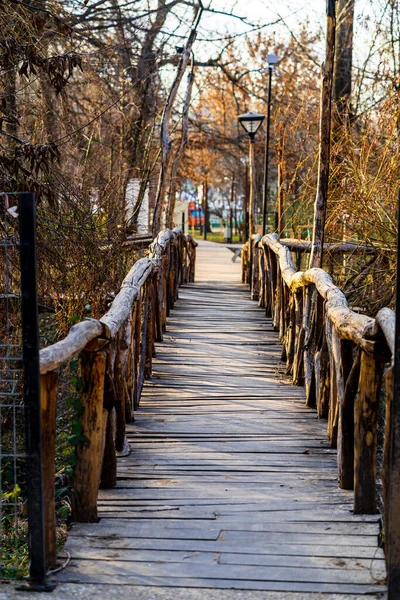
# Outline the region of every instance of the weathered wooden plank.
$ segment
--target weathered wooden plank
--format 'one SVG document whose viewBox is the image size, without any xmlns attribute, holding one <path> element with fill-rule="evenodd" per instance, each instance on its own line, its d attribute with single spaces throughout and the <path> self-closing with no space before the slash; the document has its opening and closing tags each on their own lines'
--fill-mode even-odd
<svg viewBox="0 0 400 600">
<path fill-rule="evenodd" d="M 168 322 L 164 343 L 158 346 L 152 378 L 144 387 L 141 408 L 126 432 L 132 449 L 130 456 L 118 459 L 118 487 L 100 492 L 98 503 L 100 523 L 73 526 L 66 548 L 73 558 L 72 563 L 58 578 L 64 581 L 162 586 L 279 591 L 311 593 L 375 594 L 386 589 L 376 582 L 385 576 L 383 551 L 378 548 L 379 515 L 353 515 L 351 493 L 338 489 L 336 451 L 330 448 L 325 426 L 304 404 L 304 390 L 291 386 L 284 374 L 286 366 L 280 363 L 280 342 L 271 322 L 248 297 L 247 287 L 239 284 L 240 265 L 231 263 L 227 249 L 200 244 L 197 269 L 199 283 L 184 287 Z"/>
<path fill-rule="evenodd" d="M 85 547 L 92 548 L 107 548 L 120 549 L 174 551 L 197 552 L 234 552 L 238 551 L 242 554 L 256 554 L 260 556 L 274 556 L 278 553 L 276 545 L 269 545 L 253 536 L 241 539 L 240 548 L 224 540 L 211 541 L 203 540 L 137 538 L 93 536 L 87 537 L 74 535 L 69 538 L 66 549 L 73 552 L 74 545 L 78 549 Z M 290 557 L 294 556 L 339 558 L 376 559 L 380 560 L 384 558 L 383 550 L 374 548 L 370 546 L 346 546 L 279 544 L 280 556 Z"/>
<path fill-rule="evenodd" d="M 98 546 L 94 545 L 94 539 L 89 549 L 85 544 L 83 538 L 74 541 L 74 545 L 71 549 L 73 559 L 105 560 L 115 558 L 131 562 L 158 562 L 168 563 L 173 562 L 177 563 L 181 562 L 211 564 L 215 563 L 224 564 L 243 564 L 255 566 L 284 566 L 320 568 L 347 568 L 362 571 L 369 570 L 371 566 L 370 559 L 360 558 L 346 558 L 293 555 L 264 555 L 227 552 L 221 553 L 209 551 L 189 553 L 183 550 L 139 550 L 119 548 L 116 552 L 115 548 L 102 547 L 99 540 Z M 384 566 L 384 561 L 381 557 L 375 560 L 375 572 L 379 572 Z"/>
<path fill-rule="evenodd" d="M 67 581 L 74 580 L 74 571 L 79 570 L 79 579 L 86 582 L 102 582 L 126 584 L 131 583 L 153 585 L 159 580 L 168 579 L 171 585 L 182 585 L 184 581 L 188 586 L 192 585 L 197 587 L 198 580 L 213 582 L 210 587 L 214 587 L 218 579 L 222 583 L 229 579 L 237 585 L 230 586 L 223 583 L 222 587 L 235 587 L 249 589 L 281 589 L 281 584 L 286 589 L 292 581 L 291 589 L 307 589 L 315 591 L 340 591 L 340 585 L 345 584 L 344 590 L 360 592 L 364 585 L 368 591 L 376 591 L 380 586 L 374 585 L 370 573 L 357 570 L 335 569 L 318 569 L 274 567 L 261 567 L 233 565 L 206 565 L 189 563 L 169 564 L 157 563 L 153 564 L 144 562 L 132 563 L 114 560 L 113 562 L 103 561 L 73 560 L 68 570 L 61 573 L 59 577 L 60 581 Z"/>
</svg>

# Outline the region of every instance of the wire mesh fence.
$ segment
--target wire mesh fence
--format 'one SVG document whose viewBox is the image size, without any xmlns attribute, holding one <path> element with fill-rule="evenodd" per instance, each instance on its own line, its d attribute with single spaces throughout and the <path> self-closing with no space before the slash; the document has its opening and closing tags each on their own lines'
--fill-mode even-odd
<svg viewBox="0 0 400 600">
<path fill-rule="evenodd" d="M 26 479 L 25 458 L 23 382 L 21 290 L 20 245 L 18 210 L 18 196 L 1 195 L 0 200 L 0 263 L 2 267 L 2 275 L 0 283 L 0 443 L 1 450 L 0 459 L 1 490 L 0 521 L 0 570 L 3 579 L 15 579 L 27 574 L 28 566 L 28 527 L 23 498 L 24 483 Z"/>
<path fill-rule="evenodd" d="M 2 579 L 20 580 L 27 575 L 27 584 L 32 588 L 47 589 L 45 566 L 41 441 L 41 419 L 39 377 L 39 347 L 36 281 L 35 209 L 33 194 L 28 193 L 15 194 L 0 194 L 0 419 L 0 575 Z"/>
</svg>

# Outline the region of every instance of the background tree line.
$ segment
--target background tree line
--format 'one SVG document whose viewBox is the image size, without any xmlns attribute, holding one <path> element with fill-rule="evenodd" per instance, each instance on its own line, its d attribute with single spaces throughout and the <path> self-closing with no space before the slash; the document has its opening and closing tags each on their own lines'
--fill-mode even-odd
<svg viewBox="0 0 400 600">
<path fill-rule="evenodd" d="M 245 25 L 245 32 L 219 35 L 202 27 L 204 14 L 223 12 L 197 2 L 157 0 L 148 3 L 125 0 L 37 0 L 33 2 L 9 0 L 0 6 L 2 29 L 0 35 L 0 179 L 2 191 L 35 191 L 38 204 L 39 226 L 40 291 L 42 302 L 56 312 L 61 329 L 88 312 L 97 316 L 104 310 L 109 294 L 116 291 L 133 256 L 122 249 L 127 236 L 136 232 L 140 207 L 147 192 L 150 199 L 152 234 L 172 222 L 175 197 L 185 179 L 207 188 L 211 202 L 216 189 L 228 198 L 234 179 L 236 196 L 244 195 L 247 140 L 238 128 L 237 115 L 250 109 L 266 113 L 267 75 L 262 73 L 268 53 L 277 53 L 280 61 L 273 84 L 271 168 L 270 225 L 274 226 L 276 194 L 283 195 L 285 229 L 295 231 L 311 222 L 317 183 L 320 77 L 324 27 L 316 31 L 306 22 L 286 34 L 284 19 L 277 19 L 281 25 L 254 22 L 229 10 L 226 16 Z M 381 249 L 356 288 L 363 293 L 354 300 L 373 310 L 378 304 L 389 304 L 393 296 L 393 249 L 396 237 L 399 100 L 399 9 L 395 0 L 374 4 L 356 26 L 370 42 L 362 48 L 362 60 L 352 61 L 354 0 L 336 0 L 337 33 L 330 187 L 326 229 L 326 241 L 352 240 Z M 262 196 L 264 136 L 257 136 L 258 199 Z M 130 181 L 139 181 L 133 210 L 127 215 L 126 195 Z M 216 48 L 214 56 L 205 58 L 204 44 L 211 40 Z M 360 268 L 356 265 L 345 274 L 348 288 Z"/>
</svg>

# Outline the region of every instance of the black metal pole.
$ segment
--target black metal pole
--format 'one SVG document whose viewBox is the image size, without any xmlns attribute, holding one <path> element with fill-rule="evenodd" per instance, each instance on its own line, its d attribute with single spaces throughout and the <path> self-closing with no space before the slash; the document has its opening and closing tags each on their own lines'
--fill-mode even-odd
<svg viewBox="0 0 400 600">
<path fill-rule="evenodd" d="M 39 348 L 38 314 L 36 263 L 36 233 L 35 200 L 33 193 L 20 193 L 19 198 L 20 253 L 22 316 L 23 365 L 24 369 L 24 402 L 25 424 L 26 463 L 27 475 L 27 501 L 30 562 L 29 573 L 29 585 L 21 587 L 39 591 L 47 591 L 54 588 L 54 584 L 46 583 L 46 564 L 44 522 L 44 504 L 42 470 L 41 404 L 40 399 Z"/>
<path fill-rule="evenodd" d="M 233 239 L 233 213 L 234 195 L 235 175 L 233 171 L 232 176 L 231 190 L 230 201 L 230 214 L 229 218 L 230 232 L 230 237 L 229 242 L 232 243 Z"/>
<path fill-rule="evenodd" d="M 265 154 L 264 186 L 263 197 L 263 226 L 262 230 L 264 236 L 267 232 L 268 204 L 268 181 L 269 159 L 270 126 L 271 114 L 271 99 L 272 77 L 272 72 L 273 68 L 272 65 L 269 65 L 268 70 L 269 74 L 268 85 L 268 96 L 267 119 L 267 129 L 266 133 Z"/>
<path fill-rule="evenodd" d="M 396 299 L 395 351 L 394 364 L 393 399 L 391 409 L 391 428 L 388 505 L 388 521 L 385 525 L 385 533 L 388 537 L 388 600 L 400 600 L 400 401 L 400 278 L 400 193 L 399 193 L 398 216 L 397 266 Z"/>
<path fill-rule="evenodd" d="M 203 238 L 206 242 L 207 238 L 208 214 L 208 184 L 207 179 L 203 184 L 203 203 L 204 219 L 204 223 Z"/>
<path fill-rule="evenodd" d="M 248 165 L 246 161 L 245 166 L 245 181 L 244 204 L 244 242 L 247 242 L 249 235 L 249 191 L 248 187 L 249 183 L 249 176 Z"/>
</svg>

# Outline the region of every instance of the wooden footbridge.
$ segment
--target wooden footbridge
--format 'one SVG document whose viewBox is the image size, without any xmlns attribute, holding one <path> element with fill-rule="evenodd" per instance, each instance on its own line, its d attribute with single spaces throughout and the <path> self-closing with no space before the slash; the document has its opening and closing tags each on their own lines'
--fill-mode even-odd
<svg viewBox="0 0 400 600">
<path fill-rule="evenodd" d="M 390 358 L 390 311 L 373 320 L 351 312 L 344 297 L 321 269 L 296 274 L 289 249 L 273 236 L 253 239 L 243 251 L 243 272 L 225 247 L 203 241 L 197 248 L 196 279 L 194 283 L 195 243 L 178 232 L 165 232 L 153 243 L 150 256 L 136 263 L 106 316 L 99 321 L 88 321 L 74 327 L 66 340 L 41 352 L 42 391 L 45 407 L 57 393 L 55 368 L 82 349 L 82 439 L 78 441 L 74 481 L 73 523 L 65 549 L 71 560 L 56 576 L 59 586 L 85 585 L 89 598 L 92 585 L 143 586 L 163 589 L 167 599 L 170 588 L 185 588 L 188 599 L 192 590 L 204 590 L 196 598 L 212 598 L 211 590 L 231 590 L 224 598 L 236 598 L 236 590 L 283 593 L 285 597 L 342 594 L 341 599 L 362 596 L 385 597 L 385 558 L 381 536 L 382 522 L 375 503 L 380 480 L 376 459 L 376 417 L 384 365 Z M 55 567 L 54 515 L 51 508 L 54 480 L 49 447 L 45 486 L 49 500 L 47 538 L 49 566 Z M 387 403 L 391 403 L 391 369 L 385 374 Z M 44 429 L 52 415 L 44 414 Z M 388 484 L 384 476 L 384 501 Z"/>
</svg>

